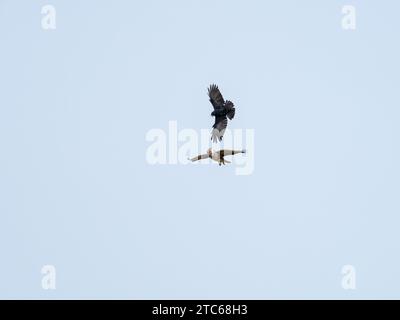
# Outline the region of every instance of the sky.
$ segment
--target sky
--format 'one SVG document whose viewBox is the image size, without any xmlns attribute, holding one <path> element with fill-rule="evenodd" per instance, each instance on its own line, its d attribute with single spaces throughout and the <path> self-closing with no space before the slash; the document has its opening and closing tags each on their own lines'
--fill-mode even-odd
<svg viewBox="0 0 400 320">
<path fill-rule="evenodd" d="M 54 0 L 44 1 L 0 0 L 0 253 L 0 298 L 44 299 L 400 299 L 400 241 L 399 98 L 400 47 L 397 38 L 400 27 L 398 1 L 239 0 L 101 1 Z M 163 130 L 168 136 L 169 121 L 176 121 L 178 130 L 191 129 L 199 133 L 213 124 L 206 88 L 212 83 L 218 84 L 225 98 L 234 101 L 237 113 L 227 128 L 255 134 L 249 151 L 238 159 L 253 157 L 254 167 L 250 174 L 237 175 L 237 164 L 151 164 L 145 156 L 151 143 L 145 138 L 151 129 Z M 356 10 L 356 29 L 342 29 L 343 5 L 353 5 Z M 43 29 L 42 6 L 51 5 L 56 9 L 56 29 Z M 55 288 L 45 288 L 42 267 L 48 265 L 55 267 Z M 351 266 L 353 287 L 343 285 L 345 265 Z"/>
</svg>

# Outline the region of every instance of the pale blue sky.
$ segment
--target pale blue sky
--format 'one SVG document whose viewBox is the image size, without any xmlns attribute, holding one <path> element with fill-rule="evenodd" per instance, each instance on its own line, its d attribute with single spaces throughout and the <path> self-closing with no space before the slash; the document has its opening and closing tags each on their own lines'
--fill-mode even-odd
<svg viewBox="0 0 400 320">
<path fill-rule="evenodd" d="M 400 298 L 400 221 L 399 82 L 400 62 L 398 1 L 321 1 L 317 0 L 249 1 L 216 0 L 130 1 L 31 1 L 0 0 L 0 253 L 0 298 Z M 249 176 L 235 176 L 233 167 L 178 165 L 151 166 L 146 163 L 146 132 L 152 128 L 167 128 L 169 120 L 177 120 L 179 128 L 209 128 L 212 121 L 205 88 L 211 83 L 217 83 L 238 108 L 230 128 L 250 128 L 255 130 L 255 172 Z M 346 4 L 356 5 L 357 30 L 344 32 L 341 27 L 341 7 Z M 40 268 L 50 263 L 57 268 L 57 290 L 42 290 Z M 53 4 L 57 11 L 57 30 L 45 31 L 41 28 L 41 6 Z M 341 267 L 346 264 L 354 265 L 357 272 L 357 290 L 347 291 L 341 288 Z"/>
</svg>

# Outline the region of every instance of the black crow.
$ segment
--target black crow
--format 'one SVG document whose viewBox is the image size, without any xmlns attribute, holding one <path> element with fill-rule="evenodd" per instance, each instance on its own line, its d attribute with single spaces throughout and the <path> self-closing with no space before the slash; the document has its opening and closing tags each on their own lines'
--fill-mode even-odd
<svg viewBox="0 0 400 320">
<path fill-rule="evenodd" d="M 211 139 L 214 143 L 222 140 L 228 121 L 227 119 L 232 120 L 235 114 L 235 109 L 234 105 L 231 101 L 227 100 L 225 101 L 217 85 L 213 84 L 208 88 L 209 99 L 215 110 L 210 115 L 215 117 L 215 122 L 213 126 L 212 134 Z"/>
</svg>

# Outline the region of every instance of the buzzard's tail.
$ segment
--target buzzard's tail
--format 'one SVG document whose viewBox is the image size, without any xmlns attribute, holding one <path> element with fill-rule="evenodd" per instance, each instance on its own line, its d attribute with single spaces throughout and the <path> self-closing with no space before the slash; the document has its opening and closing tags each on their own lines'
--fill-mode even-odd
<svg viewBox="0 0 400 320">
<path fill-rule="evenodd" d="M 227 113 L 227 118 L 228 116 L 229 120 L 232 120 L 233 119 L 235 115 L 235 111 L 234 104 L 230 101 L 226 101 L 225 105 L 225 109 L 226 108 L 228 112 Z"/>
</svg>

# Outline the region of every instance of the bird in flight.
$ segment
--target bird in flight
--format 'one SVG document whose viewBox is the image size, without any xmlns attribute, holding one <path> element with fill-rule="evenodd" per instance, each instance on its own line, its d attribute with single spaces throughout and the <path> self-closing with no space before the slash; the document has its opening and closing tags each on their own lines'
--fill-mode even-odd
<svg viewBox="0 0 400 320">
<path fill-rule="evenodd" d="M 228 123 L 227 119 L 232 120 L 235 115 L 235 109 L 234 105 L 231 101 L 227 100 L 225 101 L 217 85 L 212 84 L 208 89 L 209 100 L 213 106 L 214 110 L 210 115 L 215 117 L 215 122 L 213 126 L 212 134 L 211 139 L 214 143 L 222 140 L 225 131 Z"/>
<path fill-rule="evenodd" d="M 221 164 L 232 163 L 229 161 L 224 159 L 225 156 L 238 154 L 239 153 L 244 153 L 247 151 L 243 150 L 229 150 L 225 149 L 218 151 L 213 152 L 211 148 L 209 148 L 206 154 L 199 155 L 189 160 L 193 162 L 200 160 L 209 158 L 217 162 L 221 167 Z"/>
</svg>

